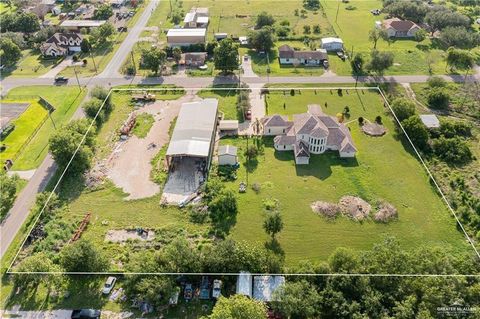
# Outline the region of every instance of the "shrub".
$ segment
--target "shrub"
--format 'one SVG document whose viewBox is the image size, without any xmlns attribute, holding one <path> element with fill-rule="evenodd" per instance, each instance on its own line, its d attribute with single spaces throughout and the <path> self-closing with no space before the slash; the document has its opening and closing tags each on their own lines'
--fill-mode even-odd
<svg viewBox="0 0 480 319">
<path fill-rule="evenodd" d="M 278 199 L 272 198 L 267 198 L 262 201 L 264 208 L 268 211 L 273 211 L 277 209 L 278 209 L 279 203 Z"/>
<path fill-rule="evenodd" d="M 430 90 L 427 95 L 427 102 L 429 107 L 437 109 L 444 109 L 448 108 L 450 100 L 450 97 L 448 93 L 445 89 L 441 88 L 435 88 L 431 90 Z"/>
<path fill-rule="evenodd" d="M 320 25 L 316 24 L 318 25 L 314 25 L 313 28 L 313 33 L 317 34 L 321 33 L 321 30 Z"/>
<path fill-rule="evenodd" d="M 72 59 L 74 63 L 75 62 L 78 62 L 79 58 L 78 55 L 73 55 Z"/>
<path fill-rule="evenodd" d="M 446 87 L 447 83 L 444 79 L 438 76 L 431 76 L 427 81 L 429 87 L 434 88 L 441 88 Z"/>
<path fill-rule="evenodd" d="M 375 122 L 378 124 L 382 124 L 382 118 L 379 114 L 377 117 L 376 115 Z"/>
<path fill-rule="evenodd" d="M 245 150 L 245 154 L 249 159 L 253 159 L 257 157 L 258 153 L 258 148 L 254 145 L 250 145 L 246 151 Z"/>
<path fill-rule="evenodd" d="M 418 115 L 414 115 L 404 120 L 403 119 L 402 124 L 405 130 L 413 144 L 423 150 L 427 149 L 429 136 L 428 131 Z"/>
<path fill-rule="evenodd" d="M 363 117 L 359 117 L 358 120 L 359 125 L 363 125 L 364 123 L 364 118 Z"/>
<path fill-rule="evenodd" d="M 305 34 L 309 34 L 311 33 L 311 29 L 310 25 L 304 25 L 303 28 L 303 33 Z"/>
<path fill-rule="evenodd" d="M 415 103 L 410 100 L 406 98 L 397 98 L 392 102 L 391 106 L 393 111 L 397 117 L 399 121 L 402 121 L 406 119 L 415 114 Z"/>
<path fill-rule="evenodd" d="M 253 182 L 252 189 L 257 194 L 259 194 L 261 190 L 261 184 L 257 182 L 255 182 L 254 184 Z"/>
<path fill-rule="evenodd" d="M 464 164 L 469 162 L 473 159 L 473 155 L 470 149 L 465 141 L 457 137 L 453 138 L 446 138 L 442 136 L 439 138 L 433 140 L 432 146 L 434 153 L 437 157 L 450 164 Z"/>
<path fill-rule="evenodd" d="M 468 137 L 472 135 L 471 131 L 472 127 L 470 123 L 463 121 L 456 120 L 442 119 L 441 121 L 440 130 L 439 130 L 442 135 L 448 138 L 450 138 L 458 136 Z"/>
</svg>

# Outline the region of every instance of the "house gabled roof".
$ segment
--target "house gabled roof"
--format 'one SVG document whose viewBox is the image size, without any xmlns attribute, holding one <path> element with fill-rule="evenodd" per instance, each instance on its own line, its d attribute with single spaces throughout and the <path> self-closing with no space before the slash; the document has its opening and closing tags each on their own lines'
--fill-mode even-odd
<svg viewBox="0 0 480 319">
<path fill-rule="evenodd" d="M 274 143 L 278 145 L 290 145 L 294 144 L 296 139 L 294 135 L 277 135 L 274 139 Z"/>
<path fill-rule="evenodd" d="M 275 114 L 275 115 L 270 116 L 262 119 L 264 127 L 279 127 L 288 126 L 288 117 Z"/>
<path fill-rule="evenodd" d="M 408 20 L 402 20 L 398 18 L 391 18 L 383 21 L 385 28 L 391 28 L 397 31 L 402 32 L 407 32 L 413 28 L 415 27 L 419 27 L 417 24 L 412 21 Z"/>
<path fill-rule="evenodd" d="M 76 41 L 78 40 L 82 40 L 83 38 L 80 34 L 72 32 L 68 33 L 56 33 L 44 42 L 47 43 L 54 43 L 58 44 L 66 42 L 69 42 L 70 39 L 72 39 Z"/>
<path fill-rule="evenodd" d="M 219 146 L 218 152 L 218 156 L 225 155 L 229 155 L 236 156 L 237 154 L 237 147 L 229 145 L 222 145 L 224 146 Z"/>
<path fill-rule="evenodd" d="M 288 45 L 283 45 L 278 48 L 280 58 L 290 59 L 291 58 L 303 59 L 312 60 L 324 60 L 328 59 L 328 55 L 327 55 L 326 51 L 322 50 L 312 51 L 296 51 L 291 47 Z"/>
<path fill-rule="evenodd" d="M 341 152 L 356 152 L 357 150 L 350 140 L 347 138 L 345 138 L 342 142 L 340 149 Z"/>
<path fill-rule="evenodd" d="M 310 153 L 307 145 L 301 140 L 297 140 L 294 145 L 294 151 L 295 157 L 310 157 Z"/>
<path fill-rule="evenodd" d="M 324 137 L 328 136 L 328 130 L 326 126 L 317 117 L 307 113 L 301 114 L 294 114 L 294 126 L 296 134 L 309 134 L 315 131 L 315 137 Z"/>
</svg>

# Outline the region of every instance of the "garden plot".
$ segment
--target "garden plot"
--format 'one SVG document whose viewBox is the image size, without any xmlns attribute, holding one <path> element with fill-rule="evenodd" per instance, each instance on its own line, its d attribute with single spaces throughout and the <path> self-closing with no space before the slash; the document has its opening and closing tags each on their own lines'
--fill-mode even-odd
<svg viewBox="0 0 480 319">
<path fill-rule="evenodd" d="M 105 237 L 105 241 L 115 243 L 122 243 L 128 241 L 133 241 L 137 240 L 142 241 L 152 241 L 155 237 L 155 232 L 151 230 L 124 229 L 122 230 L 109 230 Z"/>
</svg>

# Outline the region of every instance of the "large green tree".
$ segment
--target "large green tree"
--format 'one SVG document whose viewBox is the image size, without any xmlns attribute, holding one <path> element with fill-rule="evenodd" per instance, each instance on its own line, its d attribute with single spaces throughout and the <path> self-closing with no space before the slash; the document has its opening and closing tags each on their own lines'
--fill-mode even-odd
<svg viewBox="0 0 480 319">
<path fill-rule="evenodd" d="M 370 60 L 367 66 L 367 69 L 381 75 L 386 70 L 393 65 L 394 55 L 390 52 L 381 52 L 377 50 L 372 50 L 370 57 Z"/>
<path fill-rule="evenodd" d="M 274 292 L 272 306 L 274 310 L 288 318 L 296 318 L 300 319 L 305 318 L 313 318 L 318 317 L 318 311 L 319 313 L 318 305 L 320 300 L 320 296 L 313 286 L 308 282 L 304 280 L 296 282 L 288 282 Z"/>
<path fill-rule="evenodd" d="M 62 272 L 62 268 L 58 265 L 53 263 L 49 257 L 44 252 L 32 255 L 27 257 L 20 262 L 16 271 L 20 272 L 19 274 L 15 274 L 14 279 L 15 285 L 24 289 L 28 287 L 32 287 L 36 288 L 39 284 L 43 283 L 48 285 L 52 285 L 60 280 L 59 274 L 55 275 L 50 275 L 47 273 L 57 273 Z"/>
<path fill-rule="evenodd" d="M 267 319 L 267 310 L 266 306 L 263 302 L 248 298 L 242 295 L 234 295 L 228 298 L 220 297 L 214 307 L 212 313 L 208 318 L 211 319 Z"/>
<path fill-rule="evenodd" d="M 167 56 L 165 51 L 157 47 L 151 47 L 151 48 L 143 50 L 142 52 L 141 59 L 142 66 L 152 71 L 156 76 L 163 66 L 166 60 Z"/>
<path fill-rule="evenodd" d="M 273 26 L 273 25 L 275 22 L 275 20 L 272 14 L 265 12 L 267 11 L 262 11 L 257 15 L 255 27 L 256 29 L 260 29 L 265 26 Z"/>
<path fill-rule="evenodd" d="M 96 9 L 95 10 L 94 14 L 94 18 L 98 20 L 108 20 L 113 14 L 113 10 L 111 5 L 107 4 L 102 4 Z"/>
<path fill-rule="evenodd" d="M 392 109 L 399 121 L 402 121 L 406 119 L 415 114 L 415 103 L 412 101 L 406 98 L 396 98 L 391 104 Z"/>
<path fill-rule="evenodd" d="M 71 244 L 67 244 L 62 250 L 60 256 L 60 263 L 67 272 L 101 272 L 107 270 L 109 266 L 108 260 L 104 254 L 96 247 L 94 243 L 84 239 L 81 239 Z"/>
<path fill-rule="evenodd" d="M 251 31 L 249 34 L 249 41 L 253 48 L 254 48 L 258 51 L 265 51 L 268 55 L 268 53 L 274 46 L 276 39 L 274 27 L 266 26 L 258 30 Z"/>
<path fill-rule="evenodd" d="M 8 38 L 1 38 L 0 41 L 0 58 L 1 64 L 8 66 L 12 66 L 16 64 L 19 60 L 21 57 L 21 51 L 19 47 L 12 40 Z"/>
<path fill-rule="evenodd" d="M 453 48 L 449 48 L 447 51 L 447 56 L 446 58 L 447 66 L 450 66 L 451 69 L 460 69 L 467 70 L 472 68 L 474 64 L 475 59 L 472 53 L 466 50 L 457 49 Z"/>
<path fill-rule="evenodd" d="M 93 151 L 92 149 L 95 143 L 94 137 L 95 131 L 94 127 L 88 131 L 90 124 L 86 119 L 72 121 L 72 122 L 67 125 L 62 127 L 53 133 L 49 140 L 49 149 L 56 162 L 61 168 L 65 168 L 71 159 L 72 159 L 69 169 L 69 173 L 82 173 L 90 167 L 90 162 L 93 155 Z M 80 145 L 83 138 L 84 142 Z"/>
<path fill-rule="evenodd" d="M 214 60 L 215 68 L 220 70 L 224 73 L 228 73 L 238 69 L 239 65 L 239 57 L 238 48 L 239 48 L 238 44 L 234 42 L 230 37 L 221 41 L 218 46 L 214 50 Z"/>
<path fill-rule="evenodd" d="M 263 227 L 266 233 L 268 234 L 274 239 L 277 233 L 278 233 L 282 230 L 284 226 L 282 218 L 279 212 L 277 211 L 273 211 L 275 212 L 268 213 L 264 222 Z"/>
<path fill-rule="evenodd" d="M 427 129 L 423 123 L 418 115 L 413 115 L 407 119 L 403 120 L 402 125 L 413 144 L 417 147 L 421 149 L 426 149 L 428 143 L 429 135 Z"/>
<path fill-rule="evenodd" d="M 0 204 L 1 202 L 0 209 L 0 222 L 2 221 L 12 206 L 15 200 L 16 196 L 16 187 L 18 179 L 18 175 L 16 175 L 9 177 L 3 169 L 0 173 Z"/>
</svg>

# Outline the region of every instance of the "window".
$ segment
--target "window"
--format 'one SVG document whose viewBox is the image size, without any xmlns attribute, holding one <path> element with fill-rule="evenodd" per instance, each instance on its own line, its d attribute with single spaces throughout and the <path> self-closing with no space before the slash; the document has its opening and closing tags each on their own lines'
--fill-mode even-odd
<svg viewBox="0 0 480 319">
<path fill-rule="evenodd" d="M 268 130 L 268 133 L 272 132 L 271 131 L 270 127 Z"/>
<path fill-rule="evenodd" d="M 288 58 L 284 60 L 287 62 L 289 62 L 289 58 Z"/>
<path fill-rule="evenodd" d="M 286 145 L 284 145 L 283 148 L 286 149 Z"/>
</svg>

